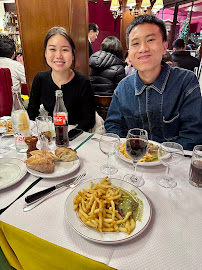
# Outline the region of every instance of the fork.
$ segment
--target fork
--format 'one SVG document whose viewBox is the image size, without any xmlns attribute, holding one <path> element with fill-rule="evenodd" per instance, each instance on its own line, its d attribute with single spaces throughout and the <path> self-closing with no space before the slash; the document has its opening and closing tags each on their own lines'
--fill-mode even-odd
<svg viewBox="0 0 202 270">
<path fill-rule="evenodd" d="M 34 208 L 40 204 L 45 200 L 48 198 L 59 189 L 61 189 L 63 187 L 69 188 L 73 188 L 77 186 L 80 182 L 80 181 L 86 174 L 85 170 L 83 173 L 76 177 L 74 181 L 68 184 L 64 184 L 69 181 L 70 180 L 68 180 L 57 185 L 52 187 L 54 189 L 50 191 L 38 199 L 31 203 L 27 203 L 23 209 L 24 212 L 29 211 Z M 51 189 L 50 187 L 49 189 Z M 42 192 L 44 192 L 43 190 Z"/>
</svg>

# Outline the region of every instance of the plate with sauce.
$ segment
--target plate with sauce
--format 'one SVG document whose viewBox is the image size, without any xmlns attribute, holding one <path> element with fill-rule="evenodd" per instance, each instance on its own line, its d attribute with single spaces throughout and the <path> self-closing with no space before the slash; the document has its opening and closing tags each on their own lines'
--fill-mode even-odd
<svg viewBox="0 0 202 270">
<path fill-rule="evenodd" d="M 144 162 L 140 161 L 139 163 L 138 161 L 138 166 L 142 166 L 151 167 L 159 165 L 161 165 L 161 163 L 158 159 L 157 153 L 159 144 L 160 143 L 149 140 L 149 148 L 153 149 L 150 152 L 154 159 L 150 161 Z M 124 148 L 124 153 L 118 150 L 117 148 L 117 156 L 124 161 L 131 164 L 132 166 L 132 160 L 124 155 L 126 152 Z M 122 141 L 121 149 L 122 148 L 124 147 L 124 141 Z"/>
<path fill-rule="evenodd" d="M 136 221 L 136 226 L 134 230 L 129 235 L 123 232 L 100 232 L 84 224 L 79 217 L 77 211 L 74 210 L 74 202 L 73 204 L 74 199 L 78 193 L 80 191 L 84 189 L 88 189 L 91 181 L 94 184 L 99 183 L 101 179 L 100 179 L 95 179 L 82 183 L 75 188 L 69 195 L 66 200 L 65 207 L 65 223 L 67 227 L 69 226 L 77 233 L 81 236 L 90 241 L 103 244 L 117 244 L 128 241 L 134 238 L 143 233 L 149 224 L 152 216 L 152 209 L 151 204 L 149 200 L 143 192 L 132 184 L 121 179 L 109 178 L 112 184 L 117 187 L 120 187 L 124 194 L 130 195 L 128 200 L 138 202 L 138 208 L 133 213 L 133 217 Z M 124 205 L 128 207 L 128 202 Z M 122 208 L 123 205 L 119 207 Z"/>
</svg>

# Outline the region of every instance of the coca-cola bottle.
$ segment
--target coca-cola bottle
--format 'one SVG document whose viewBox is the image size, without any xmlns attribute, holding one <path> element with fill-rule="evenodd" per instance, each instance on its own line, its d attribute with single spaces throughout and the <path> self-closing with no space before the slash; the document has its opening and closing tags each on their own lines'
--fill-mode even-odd
<svg viewBox="0 0 202 270">
<path fill-rule="evenodd" d="M 64 146 L 65 147 L 69 146 L 68 129 L 68 115 L 67 110 L 64 104 L 62 90 L 56 90 L 55 95 L 56 93 L 56 101 L 53 113 L 54 124 L 55 128 L 56 136 L 56 146 L 60 147 Z"/>
<path fill-rule="evenodd" d="M 25 142 L 25 138 L 28 136 L 30 136 L 30 128 L 29 117 L 27 112 L 24 107 L 22 101 L 20 88 L 19 90 L 12 89 L 13 99 L 13 104 L 11 116 L 12 126 L 15 140 L 16 150 L 19 152 L 26 152 L 28 148 L 26 143 Z"/>
</svg>

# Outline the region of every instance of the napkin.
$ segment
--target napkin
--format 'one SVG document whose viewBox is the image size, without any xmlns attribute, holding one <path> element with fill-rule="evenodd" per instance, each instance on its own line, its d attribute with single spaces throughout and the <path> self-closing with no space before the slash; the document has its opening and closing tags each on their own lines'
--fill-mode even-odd
<svg viewBox="0 0 202 270">
<path fill-rule="evenodd" d="M 85 269 L 92 270 L 96 269 L 103 270 L 107 270 L 114 269 L 104 264 L 90 259 L 71 251 L 53 244 L 40 238 L 33 235 L 1 221 L 0 222 L 0 245 L 4 254 L 8 261 L 11 266 L 18 270 L 28 269 L 33 270 L 38 269 L 36 270 L 65 269 L 78 270 Z"/>
</svg>

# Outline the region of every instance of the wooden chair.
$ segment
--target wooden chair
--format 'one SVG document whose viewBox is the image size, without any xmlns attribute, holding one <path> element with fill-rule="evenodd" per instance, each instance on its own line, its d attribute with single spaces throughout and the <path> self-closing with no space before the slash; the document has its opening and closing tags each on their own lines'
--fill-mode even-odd
<svg viewBox="0 0 202 270">
<path fill-rule="evenodd" d="M 12 85 L 12 81 L 10 69 L 6 68 L 0 68 L 0 117 L 4 116 L 8 116 L 11 115 L 13 99 L 12 101 L 12 93 L 11 89 Z"/>
<path fill-rule="evenodd" d="M 105 120 L 107 115 L 108 109 L 112 99 L 112 96 L 104 96 L 94 95 L 94 99 L 96 107 L 96 110 L 101 117 Z"/>
</svg>

